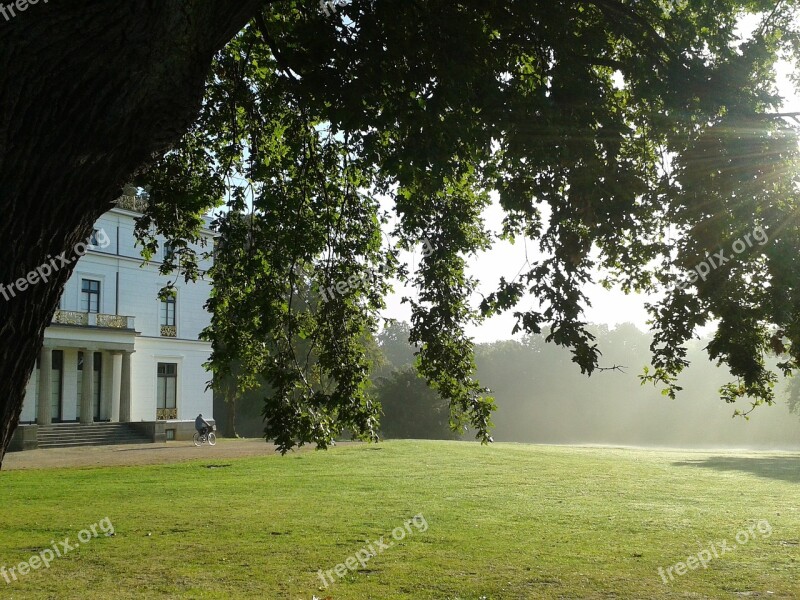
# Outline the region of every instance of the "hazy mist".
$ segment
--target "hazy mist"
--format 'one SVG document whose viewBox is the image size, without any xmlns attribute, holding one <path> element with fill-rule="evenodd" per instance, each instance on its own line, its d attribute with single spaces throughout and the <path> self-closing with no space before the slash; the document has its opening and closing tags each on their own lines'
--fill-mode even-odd
<svg viewBox="0 0 800 600">
<path fill-rule="evenodd" d="M 498 408 L 495 417 L 495 440 L 537 443 L 630 445 L 693 448 L 741 448 L 794 450 L 800 448 L 800 417 L 789 412 L 785 380 L 778 384 L 776 405 L 758 407 L 747 420 L 741 417 L 731 418 L 735 409 L 748 410 L 749 404 L 725 404 L 719 397 L 718 388 L 730 380 L 728 372 L 709 362 L 703 348 L 708 341 L 697 340 L 689 349 L 688 358 L 693 363 L 679 381 L 684 389 L 675 401 L 663 396 L 659 387 L 641 386 L 638 376 L 648 363 L 650 337 L 630 324 L 609 331 L 605 326 L 594 327 L 602 353 L 601 366 L 623 365 L 625 372 L 607 371 L 588 377 L 581 374 L 568 352 L 544 341 L 540 335 L 527 338 L 524 342 L 506 341 L 477 346 L 478 378 L 494 392 Z"/>
</svg>

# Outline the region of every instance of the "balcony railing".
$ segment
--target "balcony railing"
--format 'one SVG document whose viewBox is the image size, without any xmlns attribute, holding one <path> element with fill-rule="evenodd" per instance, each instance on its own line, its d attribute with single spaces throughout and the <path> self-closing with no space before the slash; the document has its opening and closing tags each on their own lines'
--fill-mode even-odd
<svg viewBox="0 0 800 600">
<path fill-rule="evenodd" d="M 122 329 L 129 329 L 128 320 L 131 317 L 116 315 L 96 314 L 96 322 L 98 327 L 102 327 Z"/>
<path fill-rule="evenodd" d="M 73 311 L 57 310 L 54 315 L 51 323 L 55 325 L 70 325 L 88 327 L 99 327 L 117 329 L 134 330 L 134 317 L 130 316 L 112 315 L 96 313 L 89 313 Z"/>
<path fill-rule="evenodd" d="M 177 408 L 158 408 L 157 411 L 157 415 L 156 417 L 158 421 L 165 420 L 177 420 Z"/>
<path fill-rule="evenodd" d="M 71 311 L 57 310 L 54 315 L 52 320 L 52 324 L 88 326 L 88 313 L 77 312 Z"/>
<path fill-rule="evenodd" d="M 177 338 L 177 330 L 176 326 L 162 325 L 160 327 L 160 335 L 164 337 Z"/>
<path fill-rule="evenodd" d="M 146 197 L 138 196 L 130 196 L 124 195 L 115 200 L 117 207 L 139 213 L 144 213 L 148 205 L 148 200 Z"/>
</svg>

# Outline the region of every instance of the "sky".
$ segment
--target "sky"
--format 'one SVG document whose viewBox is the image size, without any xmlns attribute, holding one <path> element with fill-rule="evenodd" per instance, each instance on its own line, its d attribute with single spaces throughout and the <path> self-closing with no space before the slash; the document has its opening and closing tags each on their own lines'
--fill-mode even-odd
<svg viewBox="0 0 800 600">
<path fill-rule="evenodd" d="M 597 284 L 585 286 L 584 291 L 592 305 L 585 310 L 584 317 L 587 322 L 609 325 L 610 329 L 622 323 L 632 323 L 645 332 L 648 328 L 648 314 L 645 308 L 645 302 L 653 302 L 655 298 L 637 294 L 627 295 L 617 289 L 607 290 Z M 512 281 L 525 264 L 525 246 L 519 240 L 515 246 L 505 242 L 496 242 L 491 250 L 476 258 L 470 258 L 470 274 L 481 282 L 477 291 L 484 295 L 496 290 L 501 276 Z M 477 343 L 485 343 L 505 339 L 520 338 L 523 334 L 511 336 L 515 321 L 512 311 L 489 319 L 477 326 L 468 326 L 467 333 Z M 781 62 L 777 68 L 779 90 L 785 100 L 783 112 L 800 112 L 800 96 L 789 81 L 790 65 Z M 387 308 L 383 313 L 383 317 L 410 321 L 410 307 L 401 303 L 402 296 L 414 296 L 413 290 L 401 288 L 396 282 L 395 291 L 387 300 Z M 495 204 L 484 215 L 487 227 L 495 232 L 499 231 L 503 216 L 501 208 Z M 415 255 L 407 254 L 402 257 L 413 267 L 419 262 L 421 248 Z M 534 300 L 526 297 L 516 310 L 526 310 L 535 307 Z M 536 256 L 536 242 L 528 242 L 528 254 L 532 262 Z M 474 306 L 478 305 L 481 298 L 479 294 L 473 297 Z"/>
<path fill-rule="evenodd" d="M 526 245 L 520 240 L 515 244 L 498 240 L 491 250 L 469 260 L 469 273 L 480 282 L 477 293 L 473 296 L 473 305 L 477 306 L 483 296 L 496 290 L 501 277 L 512 282 L 526 264 Z M 585 313 L 587 322 L 605 323 L 611 326 L 628 322 L 633 323 L 643 330 L 647 330 L 648 315 L 644 306 L 647 299 L 640 295 L 626 295 L 618 290 L 607 290 L 596 284 L 587 286 L 584 290 L 592 305 Z M 511 311 L 489 319 L 477 326 L 469 326 L 466 333 L 479 344 L 504 339 L 521 338 L 523 333 L 512 336 L 512 331 L 516 321 Z M 413 290 L 403 288 L 395 281 L 395 293 L 387 297 L 387 308 L 383 313 L 384 317 L 410 322 L 410 307 L 401 302 L 403 296 L 415 296 Z M 502 208 L 495 204 L 484 215 L 487 227 L 494 232 L 499 231 L 503 216 Z M 420 262 L 421 247 L 414 253 L 402 254 L 403 259 L 413 268 Z M 536 251 L 536 242 L 527 241 L 527 253 L 531 263 L 540 255 Z M 533 298 L 524 298 L 516 310 L 527 310 L 536 306 Z"/>
</svg>

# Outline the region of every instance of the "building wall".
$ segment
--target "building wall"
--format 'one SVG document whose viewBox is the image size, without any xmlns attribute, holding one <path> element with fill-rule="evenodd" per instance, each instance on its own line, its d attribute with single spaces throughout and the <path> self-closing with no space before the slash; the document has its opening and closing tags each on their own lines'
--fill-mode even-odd
<svg viewBox="0 0 800 600">
<path fill-rule="evenodd" d="M 155 419 L 157 396 L 157 364 L 161 362 L 177 364 L 177 411 L 179 420 L 193 419 L 200 413 L 207 417 L 213 417 L 213 393 L 205 388 L 211 378 L 210 373 L 201 365 L 209 359 L 210 352 L 206 344 L 197 342 L 178 341 L 141 337 L 137 339 L 136 350 L 132 357 L 132 396 L 135 400 L 132 404 L 131 421 L 151 421 Z"/>
<path fill-rule="evenodd" d="M 84 277 L 101 281 L 100 313 L 134 316 L 136 320 L 136 330 L 145 336 L 160 337 L 159 309 L 160 301 L 157 296 L 159 290 L 175 279 L 175 276 L 162 276 L 158 272 L 163 256 L 164 249 L 162 244 L 157 254 L 149 264 L 142 266 L 141 249 L 135 246 L 134 221 L 136 214 L 116 209 L 106 214 L 96 222 L 95 228 L 106 234 L 98 236 L 101 241 L 109 240 L 107 247 L 91 250 L 79 260 L 62 297 L 61 306 L 63 310 L 80 311 L 81 287 Z M 211 290 L 210 281 L 201 279 L 192 283 L 186 283 L 180 278 L 175 284 L 177 290 L 176 309 L 177 334 L 180 339 L 197 340 L 200 333 L 208 324 L 210 317 L 204 306 Z M 202 274 L 211 266 L 210 259 L 200 260 L 199 266 Z M 199 253 L 210 249 L 210 245 L 194 247 Z M 208 233 L 205 238 L 211 243 L 211 237 Z"/>
</svg>

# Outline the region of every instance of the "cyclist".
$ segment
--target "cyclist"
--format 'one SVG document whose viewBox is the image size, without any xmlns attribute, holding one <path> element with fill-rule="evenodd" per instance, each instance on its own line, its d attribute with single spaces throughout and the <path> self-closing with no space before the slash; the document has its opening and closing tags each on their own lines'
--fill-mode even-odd
<svg viewBox="0 0 800 600">
<path fill-rule="evenodd" d="M 201 436 L 205 435 L 212 430 L 211 426 L 203 417 L 201 412 L 195 420 L 195 427 L 197 431 Z"/>
</svg>

